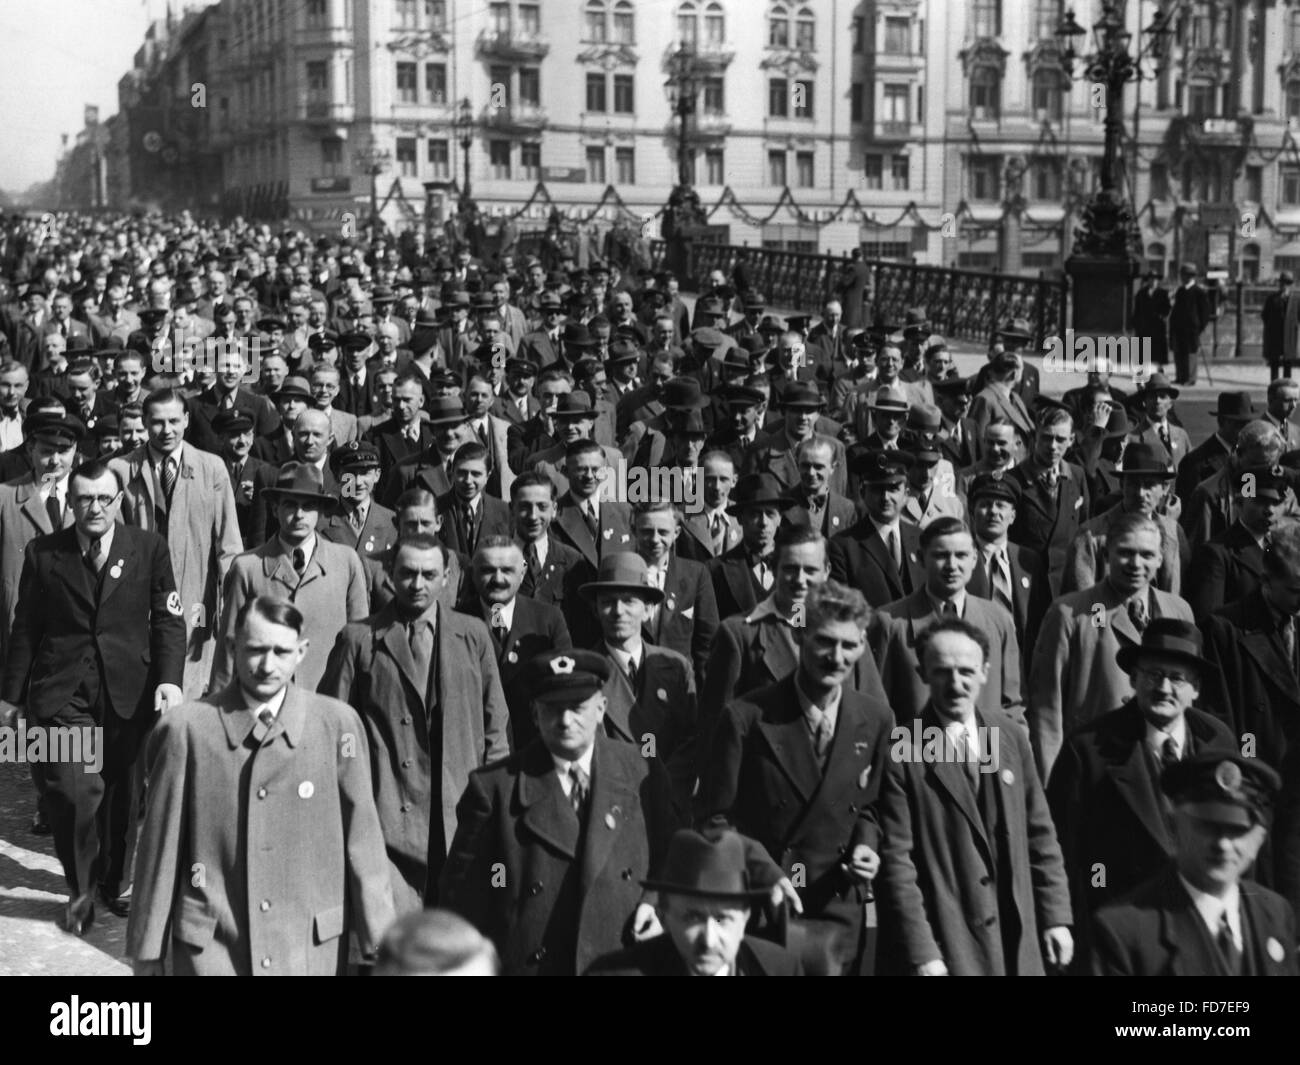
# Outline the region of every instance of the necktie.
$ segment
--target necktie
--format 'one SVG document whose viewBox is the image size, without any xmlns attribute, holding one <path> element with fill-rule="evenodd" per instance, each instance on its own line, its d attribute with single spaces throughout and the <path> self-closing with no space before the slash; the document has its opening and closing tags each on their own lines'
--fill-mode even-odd
<svg viewBox="0 0 1300 1065">
<path fill-rule="evenodd" d="M 529 574 L 535 579 L 539 576 L 540 570 L 540 563 L 537 552 L 535 543 L 530 542 L 527 547 L 525 554 L 526 562 Z"/>
<path fill-rule="evenodd" d="M 996 550 L 992 556 L 990 564 L 990 585 L 994 593 L 995 601 L 1001 602 L 1009 612 L 1013 610 L 1013 603 L 1008 564 L 1004 553 L 1000 550 Z"/>
<path fill-rule="evenodd" d="M 580 508 L 589 531 L 594 541 L 599 541 L 599 521 L 589 503 Z"/>
<path fill-rule="evenodd" d="M 1059 493 L 1059 471 L 1055 466 L 1041 474 L 1039 480 L 1046 490 L 1048 494 L 1053 501 L 1057 500 Z"/>
<path fill-rule="evenodd" d="M 508 634 L 503 615 L 498 612 L 493 612 L 490 629 L 495 644 L 498 660 L 503 653 Z"/>
<path fill-rule="evenodd" d="M 940 614 L 944 617 L 957 617 L 957 609 L 955 603 L 948 599 L 941 604 Z"/>
<path fill-rule="evenodd" d="M 1242 967 L 1242 951 L 1238 946 L 1232 930 L 1227 910 L 1225 909 L 1221 915 L 1216 942 L 1223 956 L 1230 974 L 1239 975 Z"/>
<path fill-rule="evenodd" d="M 816 756 L 820 765 L 824 767 L 828 754 L 833 732 L 831 720 L 827 715 L 816 708 L 812 708 L 812 713 L 816 715 L 813 736 L 813 743 Z"/>
<path fill-rule="evenodd" d="M 635 693 L 638 689 L 639 669 L 634 659 L 629 659 L 627 667 L 627 675 L 630 686 Z"/>
<path fill-rule="evenodd" d="M 52 530 L 57 531 L 62 528 L 63 510 L 56 487 L 52 487 L 46 500 L 46 507 Z"/>
<path fill-rule="evenodd" d="M 472 507 L 466 507 L 462 512 L 462 545 L 468 551 L 472 551 L 475 539 L 475 513 Z"/>
<path fill-rule="evenodd" d="M 416 620 L 407 624 L 408 643 L 415 666 L 417 683 L 422 692 L 424 688 L 432 662 L 432 634 L 429 625 L 422 620 Z"/>
<path fill-rule="evenodd" d="M 1167 453 L 1172 454 L 1170 435 L 1167 424 L 1161 423 L 1158 427 L 1158 434 L 1161 442 Z"/>
<path fill-rule="evenodd" d="M 269 730 L 274 723 L 274 717 L 269 708 L 263 707 L 258 714 L 258 719 L 261 724 Z"/>
<path fill-rule="evenodd" d="M 479 439 L 485 448 L 489 447 L 485 424 L 480 421 L 475 428 Z"/>
<path fill-rule="evenodd" d="M 710 519 L 710 534 L 714 555 L 721 555 L 725 549 L 726 525 L 721 512 L 715 512 Z"/>
<path fill-rule="evenodd" d="M 162 486 L 165 498 L 170 503 L 178 475 L 174 456 L 168 456 L 164 462 L 162 470 Z"/>
<path fill-rule="evenodd" d="M 571 781 L 570 799 L 575 813 L 581 819 L 589 791 L 589 775 L 576 763 L 572 763 L 569 768 L 569 773 Z"/>
<path fill-rule="evenodd" d="M 299 547 L 293 549 L 292 559 L 293 567 L 300 580 L 304 573 L 306 566 L 306 557 L 303 548 Z"/>
<path fill-rule="evenodd" d="M 59 327 L 61 335 L 65 338 L 68 336 L 68 330 L 66 322 L 60 321 Z"/>
<path fill-rule="evenodd" d="M 85 557 L 86 564 L 94 574 L 98 575 L 102 566 L 103 545 L 102 538 L 97 538 L 92 540 L 87 550 Z"/>
<path fill-rule="evenodd" d="M 364 525 L 365 517 L 360 508 L 356 508 L 349 513 L 349 522 L 354 534 L 359 536 Z"/>
<path fill-rule="evenodd" d="M 901 573 L 902 569 L 902 560 L 899 540 L 896 532 L 892 527 L 887 531 L 886 544 L 890 556 L 896 569 Z"/>
<path fill-rule="evenodd" d="M 1139 634 L 1143 633 L 1148 623 L 1148 616 L 1146 603 L 1141 599 L 1133 599 L 1128 602 L 1127 608 L 1128 614 Z"/>
<path fill-rule="evenodd" d="M 354 389 L 360 389 L 362 385 L 362 378 L 360 373 L 353 374 L 352 383 Z"/>
</svg>

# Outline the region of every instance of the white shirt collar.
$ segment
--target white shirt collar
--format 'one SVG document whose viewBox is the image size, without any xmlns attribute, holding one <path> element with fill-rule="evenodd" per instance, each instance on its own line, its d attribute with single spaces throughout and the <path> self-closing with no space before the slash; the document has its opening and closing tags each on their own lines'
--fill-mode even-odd
<svg viewBox="0 0 1300 1065">
<path fill-rule="evenodd" d="M 1238 949 L 1243 945 L 1243 934 L 1240 912 L 1240 895 L 1239 886 L 1235 883 L 1230 886 L 1222 898 L 1205 893 L 1192 885 L 1180 873 L 1178 878 L 1210 932 L 1212 939 L 1218 935 L 1223 913 L 1227 913 L 1229 926 Z"/>
<path fill-rule="evenodd" d="M 513 618 L 517 597 L 511 599 L 509 603 L 503 604 L 483 604 L 485 611 L 490 618 L 495 608 L 503 620 L 504 626 L 508 632 L 513 628 Z"/>
<path fill-rule="evenodd" d="M 1186 756 L 1186 724 L 1184 716 L 1180 714 L 1164 729 L 1158 729 L 1150 721 L 1146 723 L 1145 733 L 1147 746 L 1159 761 L 1164 743 L 1168 738 L 1174 739 L 1180 759 Z"/>
<path fill-rule="evenodd" d="M 297 545 L 304 551 L 305 561 L 308 566 L 313 558 L 318 537 L 314 531 L 303 544 Z M 277 539 L 283 556 L 292 562 L 294 547 L 289 545 L 277 534 Z"/>
<path fill-rule="evenodd" d="M 890 524 L 877 524 L 877 529 L 879 537 L 883 540 L 887 540 L 888 535 L 891 531 L 898 540 L 901 549 L 901 533 L 900 529 L 901 517 L 894 519 Z M 871 519 L 875 524 L 875 519 Z"/>
<path fill-rule="evenodd" d="M 68 497 L 68 486 L 71 475 L 69 471 L 61 480 L 47 484 L 39 490 L 39 494 L 43 502 L 47 501 L 52 491 L 57 491 L 57 498 L 66 505 Z"/>
<path fill-rule="evenodd" d="M 788 616 L 782 613 L 776 603 L 774 594 L 770 594 L 744 619 L 747 624 L 758 622 L 770 617 L 775 618 L 793 627 L 793 624 Z"/>
<path fill-rule="evenodd" d="M 110 554 L 113 541 L 116 523 L 112 523 L 108 530 L 100 539 L 102 560 L 106 562 Z M 76 535 L 81 552 L 83 557 L 90 547 L 91 540 L 78 529 Z"/>
<path fill-rule="evenodd" d="M 961 589 L 953 598 L 952 601 L 956 608 L 956 616 L 959 618 L 964 618 L 967 595 L 965 589 Z M 941 614 L 942 600 L 937 599 L 930 591 L 927 587 L 925 593 L 936 615 Z"/>
<path fill-rule="evenodd" d="M 843 692 L 842 686 L 838 686 L 834 691 L 829 701 L 824 709 L 817 707 L 818 713 L 828 718 L 832 725 L 835 723 Z M 800 683 L 796 671 L 795 687 L 797 699 L 802 713 L 805 718 L 811 717 L 811 712 L 815 705 Z"/>
<path fill-rule="evenodd" d="M 625 674 L 630 672 L 630 664 L 635 664 L 639 669 L 644 660 L 645 652 L 643 641 L 638 640 L 635 649 L 631 651 L 613 647 L 606 642 L 605 647 L 607 652 L 615 661 Z"/>
<path fill-rule="evenodd" d="M 162 466 L 168 457 L 176 461 L 178 471 L 184 463 L 184 450 L 187 444 L 183 441 L 168 455 L 162 456 L 150 446 L 146 447 L 150 466 L 157 472 L 161 474 Z"/>
<path fill-rule="evenodd" d="M 286 685 L 269 700 L 264 703 L 256 701 L 242 686 L 240 690 L 246 710 L 256 718 L 262 709 L 270 710 L 273 718 L 277 718 L 286 698 L 288 689 Z"/>
<path fill-rule="evenodd" d="M 573 783 L 570 774 L 570 766 L 576 764 L 583 770 L 590 783 L 592 762 L 594 753 L 594 744 L 587 751 L 574 762 L 563 759 L 552 754 L 552 761 L 566 797 L 570 795 Z"/>
</svg>

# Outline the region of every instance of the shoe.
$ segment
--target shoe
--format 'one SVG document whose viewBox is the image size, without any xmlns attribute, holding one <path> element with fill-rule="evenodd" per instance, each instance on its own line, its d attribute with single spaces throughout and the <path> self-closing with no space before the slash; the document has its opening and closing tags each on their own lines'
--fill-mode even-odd
<svg viewBox="0 0 1300 1065">
<path fill-rule="evenodd" d="M 30 826 L 30 830 L 32 834 L 40 836 L 46 836 L 51 834 L 52 830 L 46 817 L 43 811 L 39 807 L 32 819 Z"/>
<path fill-rule="evenodd" d="M 88 931 L 94 921 L 94 900 L 92 895 L 82 895 L 69 900 L 66 911 L 65 920 L 65 929 L 74 936 L 81 937 Z"/>
<path fill-rule="evenodd" d="M 96 893 L 101 904 L 112 914 L 117 917 L 122 918 L 129 916 L 130 910 L 130 897 L 129 892 L 121 895 L 112 895 L 108 890 L 101 886 Z"/>
</svg>

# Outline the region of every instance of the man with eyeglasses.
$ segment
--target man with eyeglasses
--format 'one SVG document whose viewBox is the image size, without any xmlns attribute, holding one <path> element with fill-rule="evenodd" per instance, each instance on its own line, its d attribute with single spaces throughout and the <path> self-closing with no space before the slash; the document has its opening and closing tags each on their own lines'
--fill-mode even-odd
<svg viewBox="0 0 1300 1065">
<path fill-rule="evenodd" d="M 139 793 L 133 785 L 135 759 L 156 713 L 180 705 L 186 627 L 166 542 L 158 534 L 116 522 L 123 488 L 119 474 L 99 461 L 80 465 L 68 482 L 75 525 L 27 544 L 17 607 L 0 687 L 0 725 L 12 726 L 21 710 L 35 729 L 71 729 L 88 740 L 78 761 L 48 761 L 41 766 L 47 813 L 70 893 L 63 926 L 74 935 L 81 936 L 93 921 L 97 898 L 119 917 L 130 909 L 120 896 L 130 881 Z"/>
<path fill-rule="evenodd" d="M 1067 739 L 1048 781 L 1047 794 L 1069 876 L 1076 942 L 1082 953 L 1075 963 L 1086 964 L 1091 915 L 1106 902 L 1119 898 L 1159 871 L 1176 854 L 1172 806 L 1159 787 L 1161 775 L 1169 765 L 1212 751 L 1234 754 L 1234 734 L 1222 721 L 1195 706 L 1204 681 L 1213 675 L 1213 665 L 1201 655 L 1201 635 L 1192 623 L 1164 617 L 1151 622 L 1139 645 L 1125 645 L 1117 656 L 1119 666 L 1132 677 L 1134 695 L 1119 708 L 1105 714 Z M 1106 876 L 1094 876 L 1099 864 Z"/>
</svg>

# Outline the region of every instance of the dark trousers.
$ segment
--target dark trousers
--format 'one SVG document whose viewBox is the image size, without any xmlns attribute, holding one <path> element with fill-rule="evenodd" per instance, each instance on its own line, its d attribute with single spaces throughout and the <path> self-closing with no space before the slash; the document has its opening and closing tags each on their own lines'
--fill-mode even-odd
<svg viewBox="0 0 1300 1065">
<path fill-rule="evenodd" d="M 116 897 L 130 878 L 137 823 L 139 780 L 134 768 L 148 723 L 146 714 L 125 720 L 114 712 L 98 668 L 87 671 L 67 706 L 41 724 L 47 729 L 47 748 L 50 758 L 41 769 L 46 787 L 44 799 L 56 853 L 63 866 L 71 895 L 75 898 L 101 886 L 110 897 Z M 51 740 L 58 728 L 81 730 L 83 741 L 80 760 L 55 761 Z M 96 772 L 92 753 L 100 763 Z"/>
<path fill-rule="evenodd" d="M 1181 383 L 1195 384 L 1197 379 L 1200 350 L 1199 344 L 1195 348 L 1186 349 L 1181 345 L 1174 346 L 1174 359 L 1176 371 L 1176 380 Z"/>
</svg>

